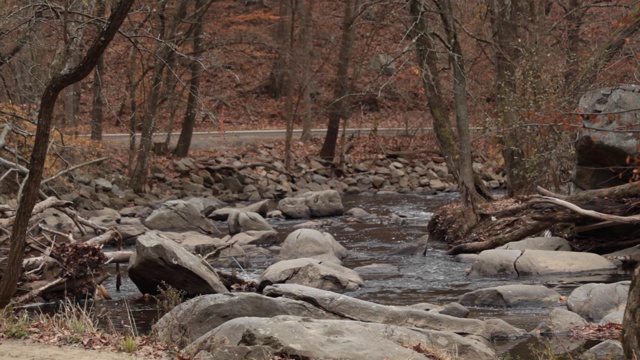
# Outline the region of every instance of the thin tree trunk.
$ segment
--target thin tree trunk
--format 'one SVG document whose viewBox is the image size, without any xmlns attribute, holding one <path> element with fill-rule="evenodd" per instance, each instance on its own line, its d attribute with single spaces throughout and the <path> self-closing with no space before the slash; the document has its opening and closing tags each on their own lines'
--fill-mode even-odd
<svg viewBox="0 0 640 360">
<path fill-rule="evenodd" d="M 10 251 L 6 268 L 0 283 L 0 307 L 5 307 L 10 303 L 11 299 L 17 288 L 17 282 L 20 277 L 26 242 L 26 234 L 31 213 L 39 196 L 39 190 L 46 158 L 56 100 L 63 89 L 85 78 L 94 68 L 102 54 L 117 32 L 129 12 L 135 0 L 121 0 L 113 10 L 103 30 L 99 32 L 82 60 L 73 68 L 68 71 L 54 75 L 47 83 L 40 102 L 35 139 L 29 165 L 30 172 L 24 185 L 23 195 L 20 199 L 15 222 L 13 226 L 10 243 Z"/>
<path fill-rule="evenodd" d="M 465 225 L 470 228 L 478 222 L 478 217 L 476 205 L 480 198 L 475 188 L 471 152 L 471 142 L 466 91 L 466 77 L 463 53 L 458 38 L 456 29 L 450 0 L 439 0 L 438 3 L 448 40 L 450 62 L 453 67 L 454 96 L 455 106 L 456 121 L 458 136 L 459 172 L 459 185 L 463 210 L 466 221 Z"/>
<path fill-rule="evenodd" d="M 102 77 L 104 73 L 104 58 L 101 56 L 98 61 L 94 70 L 93 89 L 93 103 L 92 112 L 91 135 L 91 139 L 96 140 L 102 140 L 103 110 L 102 87 Z M 104 17 L 106 9 L 105 3 L 98 0 L 96 12 L 96 17 L 100 19 Z"/>
<path fill-rule="evenodd" d="M 351 59 L 351 53 L 356 32 L 357 20 L 356 10 L 359 8 L 360 0 L 349 0 L 345 6 L 345 11 L 342 26 L 342 33 L 337 65 L 337 74 L 335 79 L 335 83 L 333 99 L 329 107 L 329 118 L 326 136 L 320 154 L 321 158 L 327 161 L 333 161 L 335 154 L 340 127 L 340 120 L 347 117 L 346 98 L 349 92 L 349 80 L 348 75 Z"/>
<path fill-rule="evenodd" d="M 312 24 L 314 0 L 307 0 L 303 2 L 305 5 L 302 17 L 302 31 L 301 38 L 302 40 L 300 62 L 302 68 L 303 104 L 303 125 L 302 129 L 301 140 L 307 142 L 311 140 L 312 121 L 311 110 L 311 54 L 313 41 Z"/>
<path fill-rule="evenodd" d="M 458 165 L 456 161 L 459 156 L 455 137 L 449 119 L 449 112 L 446 106 L 442 93 L 440 79 L 438 73 L 438 60 L 435 46 L 429 34 L 430 32 L 425 14 L 425 10 L 421 0 L 412 0 L 410 7 L 410 11 L 414 22 L 414 40 L 416 47 L 417 61 L 422 73 L 422 81 L 430 111 L 433 118 L 433 126 L 437 141 L 447 165 L 457 182 L 459 182 L 460 177 Z"/>
<path fill-rule="evenodd" d="M 294 44 L 295 40 L 294 35 L 295 31 L 297 7 L 298 3 L 297 0 L 290 1 L 290 21 L 286 23 L 290 26 L 288 35 L 289 43 L 285 51 L 284 58 L 284 70 L 282 82 L 283 88 L 283 95 L 285 96 L 284 115 L 286 122 L 285 149 L 284 148 L 285 162 L 285 169 L 290 172 L 291 169 L 292 156 L 291 149 L 291 145 L 293 138 L 293 128 L 296 115 L 293 108 L 294 84 L 294 76 L 295 72 L 293 59 L 294 55 Z"/>
<path fill-rule="evenodd" d="M 189 85 L 189 92 L 185 114 L 180 134 L 174 154 L 178 157 L 184 157 L 188 156 L 195 124 L 199 99 L 199 94 L 200 82 L 202 75 L 202 66 L 198 60 L 193 60 L 190 65 L 191 77 Z M 203 19 L 201 16 L 195 25 L 193 35 L 193 47 L 194 57 L 200 55 L 203 49 L 201 38 L 203 34 Z M 202 0 L 196 0 L 196 8 L 200 8 L 203 2 Z"/>
<path fill-rule="evenodd" d="M 297 0 L 280 0 L 279 7 L 279 20 L 276 32 L 276 41 L 278 45 L 278 52 L 272 69 L 269 75 L 269 83 L 267 87 L 270 95 L 274 98 L 278 98 L 283 95 L 284 77 L 287 69 L 285 64 L 287 55 L 286 53 L 289 46 L 290 26 L 288 22 L 291 16 L 292 2 L 297 2 Z"/>
</svg>

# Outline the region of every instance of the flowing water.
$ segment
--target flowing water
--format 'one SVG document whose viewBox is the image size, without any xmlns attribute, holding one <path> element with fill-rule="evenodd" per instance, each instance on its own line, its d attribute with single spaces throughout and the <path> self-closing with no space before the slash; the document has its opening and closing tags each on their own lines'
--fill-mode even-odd
<svg viewBox="0 0 640 360">
<path fill-rule="evenodd" d="M 499 277 L 470 279 L 465 275 L 470 264 L 457 262 L 445 253 L 445 243 L 428 242 L 426 254 L 422 255 L 424 246 L 420 248 L 417 255 L 394 255 L 410 246 L 414 246 L 426 233 L 426 227 L 434 209 L 446 203 L 456 200 L 456 194 L 421 195 L 415 194 L 349 195 L 342 198 L 345 209 L 359 207 L 377 216 L 356 221 L 352 221 L 348 216 L 323 220 L 319 230 L 332 234 L 336 240 L 345 246 L 351 252 L 342 265 L 351 268 L 369 265 L 377 265 L 384 267 L 383 271 L 365 277 L 365 287 L 348 295 L 386 305 L 408 305 L 422 303 L 444 304 L 457 301 L 462 294 L 473 290 L 494 286 L 518 283 L 531 284 L 543 284 L 553 289 L 566 296 L 576 287 L 587 282 L 612 282 L 628 279 L 630 274 L 609 274 L 586 277 Z M 102 302 L 99 306 L 109 312 L 111 321 L 116 329 L 134 325 L 140 333 L 148 331 L 158 314 L 156 301 L 152 298 L 143 298 L 134 285 L 125 275 L 120 293 L 115 291 L 114 281 L 107 281 L 106 287 L 113 297 L 114 301 Z M 483 319 L 498 316 L 513 325 L 529 331 L 534 329 L 549 309 L 512 309 L 483 308 L 471 310 L 471 317 Z M 510 354 L 524 360 L 531 357 L 531 346 L 538 345 L 536 339 L 529 339 L 519 344 L 503 344 Z M 248 278 L 257 280 L 264 269 L 275 260 L 269 258 L 252 259 L 252 267 L 239 272 Z M 272 220 L 272 224 L 283 239 L 302 221 L 284 221 Z M 575 341 L 561 344 L 562 351 L 575 348 Z M 222 223 L 218 226 L 221 231 L 226 231 L 226 224 Z M 132 313 L 133 323 L 128 317 Z"/>
</svg>

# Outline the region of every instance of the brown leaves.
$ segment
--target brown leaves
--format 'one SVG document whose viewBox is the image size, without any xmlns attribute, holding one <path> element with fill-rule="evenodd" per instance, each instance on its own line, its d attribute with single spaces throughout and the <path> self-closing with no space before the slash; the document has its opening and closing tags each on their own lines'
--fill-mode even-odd
<svg viewBox="0 0 640 360">
<path fill-rule="evenodd" d="M 572 328 L 570 332 L 573 337 L 584 339 L 593 340 L 599 340 L 614 339 L 619 340 L 621 337 L 622 325 L 614 323 L 609 323 L 601 325 L 593 323 L 590 323 L 582 327 Z"/>
</svg>

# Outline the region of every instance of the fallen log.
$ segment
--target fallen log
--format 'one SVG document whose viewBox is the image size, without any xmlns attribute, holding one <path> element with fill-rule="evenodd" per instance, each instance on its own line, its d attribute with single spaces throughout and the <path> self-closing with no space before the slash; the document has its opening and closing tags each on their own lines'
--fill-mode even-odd
<svg viewBox="0 0 640 360">
<path fill-rule="evenodd" d="M 60 208 L 72 205 L 72 202 L 68 201 L 61 200 L 54 197 L 50 197 L 35 205 L 32 214 L 36 214 L 41 212 L 49 208 L 54 207 Z M 7 228 L 13 225 L 17 217 L 13 216 L 5 219 L 0 219 L 0 227 Z"/>
</svg>

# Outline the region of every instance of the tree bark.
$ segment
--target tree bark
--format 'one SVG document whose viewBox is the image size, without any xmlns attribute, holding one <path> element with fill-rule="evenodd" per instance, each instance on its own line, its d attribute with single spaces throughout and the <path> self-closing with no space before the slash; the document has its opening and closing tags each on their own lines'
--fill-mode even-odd
<svg viewBox="0 0 640 360">
<path fill-rule="evenodd" d="M 622 340 L 625 357 L 626 360 L 636 360 L 640 359 L 640 283 L 640 267 L 637 267 L 634 272 L 628 294 L 628 298 L 623 319 L 622 334 Z"/>
<path fill-rule="evenodd" d="M 5 307 L 9 304 L 17 286 L 17 281 L 20 276 L 24 254 L 26 234 L 31 213 L 38 198 L 40 183 L 42 178 L 49 140 L 55 104 L 60 92 L 65 88 L 85 78 L 94 68 L 102 54 L 117 32 L 129 12 L 135 0 L 121 0 L 110 15 L 106 27 L 98 33 L 86 54 L 74 68 L 54 75 L 47 83 L 41 98 L 37 121 L 37 126 L 34 144 L 29 164 L 29 174 L 23 189 L 23 195 L 20 199 L 15 222 L 12 231 L 9 257 L 4 275 L 0 281 L 0 307 Z"/>
<path fill-rule="evenodd" d="M 180 134 L 174 153 L 178 157 L 184 157 L 188 156 L 195 124 L 199 99 L 199 94 L 200 82 L 202 75 L 202 66 L 198 60 L 192 60 L 190 65 L 191 77 L 189 85 L 189 92 L 185 114 Z M 201 16 L 196 23 L 193 32 L 193 48 L 194 56 L 199 56 L 203 49 L 202 43 L 203 29 L 203 17 Z M 196 0 L 196 8 L 200 8 L 204 0 Z"/>
<path fill-rule="evenodd" d="M 311 56 L 313 40 L 312 28 L 314 0 L 307 0 L 302 3 L 304 3 L 304 11 L 301 11 L 302 15 L 302 32 L 301 37 L 302 41 L 301 50 L 300 61 L 302 73 L 302 84 L 303 88 L 302 92 L 303 110 L 303 122 L 301 140 L 308 143 L 312 138 L 311 133 L 312 127 L 311 104 Z"/>
<path fill-rule="evenodd" d="M 351 59 L 351 53 L 356 32 L 357 20 L 357 9 L 359 8 L 360 0 L 349 0 L 345 6 L 345 11 L 342 24 L 342 33 L 337 65 L 337 74 L 334 81 L 335 85 L 334 90 L 333 99 L 329 107 L 329 115 L 327 131 L 320 155 L 323 160 L 330 161 L 334 161 L 335 153 L 340 126 L 340 120 L 347 117 L 347 113 L 346 98 L 349 93 L 349 80 L 348 75 Z"/>
</svg>

